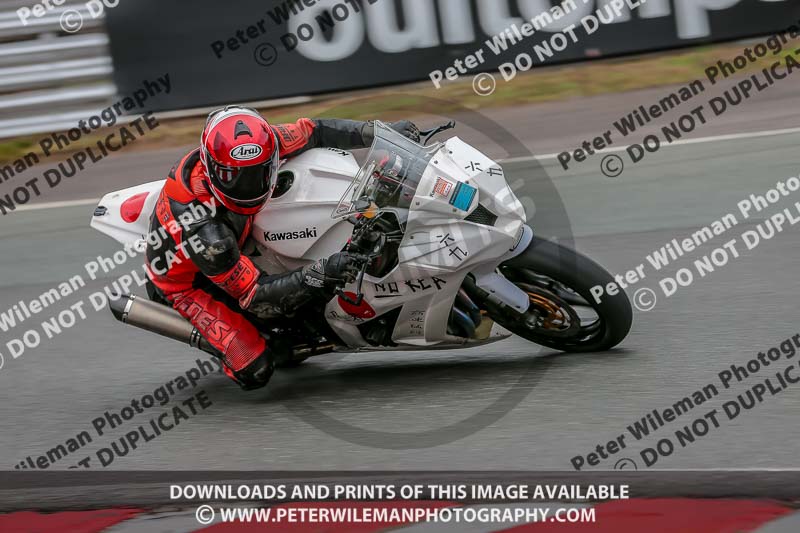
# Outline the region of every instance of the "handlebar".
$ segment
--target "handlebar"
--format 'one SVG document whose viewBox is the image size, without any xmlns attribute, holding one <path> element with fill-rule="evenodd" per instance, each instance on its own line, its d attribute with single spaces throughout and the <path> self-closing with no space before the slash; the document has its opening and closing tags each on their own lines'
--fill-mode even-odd
<svg viewBox="0 0 800 533">
<path fill-rule="evenodd" d="M 350 298 L 350 296 L 341 288 L 337 289 L 336 293 L 341 299 L 347 303 L 356 307 L 360 306 L 365 296 L 361 289 L 361 284 L 363 280 L 363 276 L 359 283 L 357 289 L 357 294 L 355 299 Z"/>
<path fill-rule="evenodd" d="M 360 253 L 368 252 L 364 254 L 369 258 L 364 263 L 361 268 L 356 279 L 357 283 L 356 288 L 356 298 L 352 299 L 342 288 L 337 289 L 336 294 L 344 301 L 354 306 L 360 306 L 363 301 L 364 297 L 362 289 L 364 277 L 370 265 L 374 259 L 380 255 L 386 243 L 386 235 L 371 231 L 371 227 L 372 221 L 367 221 L 366 232 L 362 233 L 357 232 L 356 235 L 347 246 L 348 251 L 356 251 Z M 362 241 L 365 241 L 370 248 L 364 251 Z M 378 238 L 373 238 L 376 234 Z"/>
<path fill-rule="evenodd" d="M 364 276 L 369 265 L 373 259 L 379 255 L 386 242 L 385 235 L 377 246 L 368 255 L 370 260 L 365 263 L 357 276 L 356 299 L 351 298 L 342 288 L 337 289 L 336 293 L 342 300 L 351 305 L 356 306 L 360 306 L 364 299 L 364 294 L 362 290 Z M 428 130 L 420 131 L 420 141 L 423 146 L 427 145 L 434 136 L 438 134 L 456 127 L 456 122 L 452 120 Z M 352 222 L 358 225 L 358 218 Z M 347 249 L 353 248 L 352 242 Z"/>
<path fill-rule="evenodd" d="M 364 276 L 369 265 L 375 256 L 370 256 L 370 259 L 364 263 L 356 279 L 357 283 L 356 290 L 356 298 L 352 299 L 344 290 L 343 288 L 337 288 L 336 293 L 341 299 L 350 304 L 357 307 L 361 305 L 365 296 L 362 290 Z"/>
<path fill-rule="evenodd" d="M 420 131 L 420 136 L 421 144 L 424 146 L 436 135 L 440 133 L 456 127 L 456 121 L 450 121 L 447 123 L 445 123 L 431 129 L 430 130 Z"/>
</svg>

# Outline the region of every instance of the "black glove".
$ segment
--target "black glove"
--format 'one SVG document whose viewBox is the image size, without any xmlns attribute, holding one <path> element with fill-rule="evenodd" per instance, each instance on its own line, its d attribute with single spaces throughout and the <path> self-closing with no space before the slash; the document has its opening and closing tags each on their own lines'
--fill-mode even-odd
<svg viewBox="0 0 800 533">
<path fill-rule="evenodd" d="M 403 120 L 392 123 L 387 123 L 387 126 L 411 140 L 418 143 L 421 140 L 419 128 L 412 122 L 407 120 Z M 365 124 L 362 129 L 362 138 L 365 146 L 370 146 L 374 140 L 375 131 L 374 122 L 370 121 Z"/>
<path fill-rule="evenodd" d="M 405 120 L 386 124 L 399 133 L 411 140 L 418 143 L 420 140 L 420 130 L 413 122 Z"/>
<path fill-rule="evenodd" d="M 334 290 L 354 281 L 365 263 L 369 260 L 368 256 L 346 252 L 339 252 L 326 259 L 322 259 L 303 269 L 304 283 L 310 287 Z"/>
</svg>

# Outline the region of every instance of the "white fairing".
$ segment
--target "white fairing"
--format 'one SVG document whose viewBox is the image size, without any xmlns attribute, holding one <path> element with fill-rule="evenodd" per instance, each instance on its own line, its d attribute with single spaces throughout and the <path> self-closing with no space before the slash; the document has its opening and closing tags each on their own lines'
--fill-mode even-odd
<svg viewBox="0 0 800 533">
<path fill-rule="evenodd" d="M 159 194 L 164 186 L 165 180 L 159 180 L 108 194 L 101 199 L 98 208 L 106 208 L 102 214 L 96 213 L 91 222 L 91 227 L 113 238 L 124 245 L 132 246 L 140 252 L 144 251 L 151 218 Z M 123 204 L 141 194 L 147 194 L 139 216 L 131 222 L 123 221 L 122 210 Z"/>
<path fill-rule="evenodd" d="M 400 264 L 382 280 L 366 276 L 362 287 L 366 304 L 375 312 L 365 316 L 351 316 L 336 297 L 326 308 L 326 318 L 331 326 L 351 347 L 372 349 L 363 338 L 357 326 L 401 307 L 400 315 L 391 339 L 400 346 L 413 347 L 452 346 L 473 342 L 447 335 L 447 324 L 454 299 L 467 274 L 473 272 L 479 285 L 502 301 L 522 311 L 527 309 L 528 295 L 494 272 L 498 265 L 526 248 L 532 236 L 525 223 L 525 210 L 506 182 L 501 166 L 457 138 L 451 138 L 436 154 L 424 174 L 409 212 L 406 233 L 399 252 Z M 274 273 L 292 269 L 341 250 L 354 229 L 348 221 L 329 217 L 360 167 L 351 154 L 339 151 L 313 150 L 287 163 L 281 170 L 294 172 L 295 183 L 288 193 L 270 202 L 269 208 L 257 215 L 253 236 L 263 248 L 259 263 L 266 270 Z M 464 210 L 450 204 L 458 182 L 477 188 L 477 194 Z M 480 204 L 499 218 L 491 228 L 464 220 Z M 447 179 L 446 194 L 438 194 L 435 187 Z"/>
<path fill-rule="evenodd" d="M 477 284 L 499 301 L 523 311 L 527 309 L 529 296 L 495 272 L 498 265 L 526 249 L 532 237 L 522 205 L 508 186 L 501 166 L 456 137 L 442 145 L 425 171 L 409 210 L 401 215 L 408 217 L 406 232 L 399 251 L 399 265 L 381 280 L 365 275 L 363 288 L 366 313 L 350 314 L 337 296 L 326 307 L 326 320 L 351 349 L 376 350 L 366 342 L 357 326 L 400 308 L 392 340 L 400 346 L 391 349 L 447 348 L 489 342 L 507 337 L 509 333 L 496 326 L 482 339 L 465 339 L 448 335 L 447 326 L 454 299 L 467 274 L 474 273 Z M 280 170 L 282 179 L 293 174 L 293 185 L 283 194 L 269 201 L 267 208 L 256 216 L 252 236 L 260 251 L 252 259 L 267 272 L 275 274 L 291 270 L 342 250 L 354 229 L 349 221 L 330 217 L 359 169 L 359 165 L 351 153 L 332 149 L 314 149 L 285 163 Z M 93 220 L 92 226 L 123 243 L 142 243 L 163 180 L 107 195 L 101 202 L 108 213 Z M 129 197 L 143 192 L 149 192 L 142 215 L 132 224 L 124 222 L 119 213 L 121 204 Z M 498 218 L 491 226 L 465 220 L 479 205 Z M 464 190 L 475 189 L 470 202 L 455 202 L 459 182 Z M 354 285 L 346 290 L 354 292 Z"/>
<path fill-rule="evenodd" d="M 350 184 L 359 167 L 352 153 L 333 149 L 316 149 L 305 153 L 285 163 L 280 170 L 281 179 L 288 173 L 293 174 L 293 183 L 288 192 L 269 201 L 267 208 L 257 215 L 252 234 L 253 239 L 263 248 L 259 263 L 267 272 L 278 273 L 294 269 L 340 251 L 351 235 L 353 226 L 346 221 L 332 219 L 330 215 L 344 192 Z"/>
</svg>

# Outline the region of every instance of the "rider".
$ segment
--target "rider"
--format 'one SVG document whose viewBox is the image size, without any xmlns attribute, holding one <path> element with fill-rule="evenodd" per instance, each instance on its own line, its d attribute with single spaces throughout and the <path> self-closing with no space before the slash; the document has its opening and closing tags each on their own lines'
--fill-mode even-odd
<svg viewBox="0 0 800 533">
<path fill-rule="evenodd" d="M 164 298 L 189 321 L 218 352 L 226 374 L 247 391 L 265 386 L 275 367 L 274 356 L 258 329 L 244 315 L 255 306 L 265 306 L 279 313 L 288 313 L 316 297 L 331 297 L 336 289 L 353 280 L 365 260 L 362 256 L 341 252 L 303 268 L 284 274 L 270 276 L 258 269 L 251 260 L 239 252 L 249 234 L 254 217 L 270 198 L 276 184 L 279 162 L 318 147 L 349 149 L 371 146 L 374 136 L 374 123 L 335 119 L 301 119 L 292 124 L 271 125 L 255 110 L 239 106 L 230 106 L 210 114 L 201 138 L 201 146 L 181 159 L 172 169 L 157 202 L 150 231 L 168 231 L 171 237 L 162 245 L 147 245 L 146 260 L 156 294 Z M 419 141 L 419 129 L 408 120 L 388 125 L 414 141 Z M 216 209 L 205 209 L 202 204 L 215 205 Z"/>
</svg>

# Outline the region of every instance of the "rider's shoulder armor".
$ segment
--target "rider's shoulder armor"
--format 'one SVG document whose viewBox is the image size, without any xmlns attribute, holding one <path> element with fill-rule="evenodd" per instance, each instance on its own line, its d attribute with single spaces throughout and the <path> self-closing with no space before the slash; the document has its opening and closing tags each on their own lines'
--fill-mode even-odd
<svg viewBox="0 0 800 533">
<path fill-rule="evenodd" d="M 240 257 L 240 247 L 243 243 L 249 230 L 251 217 L 235 213 L 227 209 L 213 197 L 206 185 L 199 148 L 183 157 L 170 171 L 164 188 L 164 192 L 172 217 L 176 220 L 186 219 L 190 221 L 180 237 L 184 242 L 193 237 L 198 239 L 203 248 L 203 252 L 195 253 L 191 245 L 184 247 L 194 263 L 204 274 L 213 276 L 225 272 L 234 266 Z M 215 213 L 205 207 L 214 201 Z"/>
</svg>

